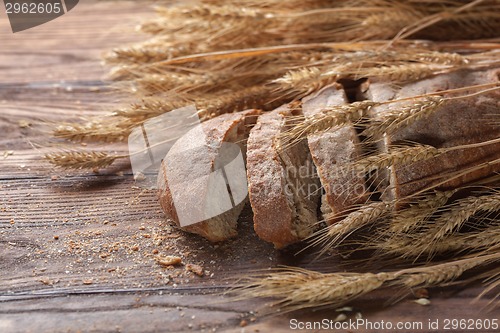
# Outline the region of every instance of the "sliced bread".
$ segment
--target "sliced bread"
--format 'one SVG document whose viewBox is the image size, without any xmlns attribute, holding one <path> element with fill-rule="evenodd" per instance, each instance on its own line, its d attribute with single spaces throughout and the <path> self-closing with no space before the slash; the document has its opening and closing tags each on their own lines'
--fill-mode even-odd
<svg viewBox="0 0 500 333">
<path fill-rule="evenodd" d="M 333 128 L 325 132 L 309 135 L 307 139 L 310 152 L 322 185 L 323 191 L 321 203 L 321 211 L 329 225 L 341 218 L 344 213 L 355 205 L 366 202 L 367 196 L 364 174 L 360 174 L 350 167 L 351 163 L 359 159 L 362 154 L 357 134 L 353 125 L 349 124 L 339 127 Z M 302 107 L 305 118 L 312 117 L 326 108 L 347 103 L 347 98 L 343 90 L 336 86 L 331 86 L 325 88 L 317 94 L 304 98 Z"/>
<path fill-rule="evenodd" d="M 273 111 L 264 114 L 258 119 L 257 123 L 251 131 L 248 141 L 247 162 L 247 171 L 249 187 L 249 197 L 253 212 L 254 229 L 259 237 L 264 240 L 273 243 L 276 248 L 281 248 L 306 238 L 311 234 L 317 221 L 317 213 L 320 195 L 320 184 L 305 141 L 291 147 L 284 147 L 282 143 L 281 134 L 289 128 L 288 117 L 301 115 L 300 105 L 294 105 L 284 105 Z"/>
</svg>

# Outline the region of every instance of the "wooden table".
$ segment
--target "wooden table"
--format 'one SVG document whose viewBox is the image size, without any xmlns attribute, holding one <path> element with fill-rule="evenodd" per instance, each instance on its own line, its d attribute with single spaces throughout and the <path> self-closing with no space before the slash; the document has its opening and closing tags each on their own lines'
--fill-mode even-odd
<svg viewBox="0 0 500 333">
<path fill-rule="evenodd" d="M 141 188 L 134 180 L 126 162 L 102 173 L 68 172 L 53 167 L 42 159 L 43 153 L 66 147 L 63 142 L 49 142 L 48 137 L 52 122 L 71 121 L 104 113 L 123 104 L 130 97 L 116 93 L 104 79 L 108 69 L 101 64 L 101 54 L 116 46 L 143 39 L 133 28 L 140 20 L 154 16 L 150 2 L 142 1 L 99 2 L 83 1 L 72 12 L 50 23 L 18 34 L 12 34 L 5 13 L 0 15 L 0 332 L 179 332 L 183 331 L 228 332 L 289 332 L 289 319 L 311 320 L 334 319 L 339 314 L 333 310 L 297 313 L 261 318 L 255 312 L 264 303 L 256 301 L 224 302 L 221 293 L 232 278 L 280 264 L 295 265 L 326 271 L 335 270 L 335 260 L 311 261 L 311 255 L 294 255 L 296 248 L 281 253 L 256 238 L 251 227 L 251 212 L 246 210 L 239 238 L 224 244 L 213 245 L 197 237 L 179 231 L 166 221 L 157 203 L 155 191 Z M 370 321 L 422 321 L 425 327 L 429 319 L 460 318 L 498 318 L 498 311 L 486 312 L 487 298 L 471 304 L 481 289 L 475 287 L 462 290 L 431 290 L 431 306 L 419 306 L 410 297 L 395 306 L 386 307 L 387 293 L 376 293 L 353 304 Z M 154 261 L 157 254 L 181 256 L 184 264 L 174 268 L 163 268 Z M 200 277 L 186 270 L 187 263 L 203 266 L 206 275 Z M 126 145 L 115 145 L 103 148 L 125 153 Z"/>
</svg>

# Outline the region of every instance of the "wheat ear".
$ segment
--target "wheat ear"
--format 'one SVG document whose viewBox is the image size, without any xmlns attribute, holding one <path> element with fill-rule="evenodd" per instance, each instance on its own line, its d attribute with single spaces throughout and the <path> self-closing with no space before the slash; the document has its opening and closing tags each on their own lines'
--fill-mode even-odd
<svg viewBox="0 0 500 333">
<path fill-rule="evenodd" d="M 381 137 L 384 134 L 390 134 L 403 127 L 407 127 L 413 123 L 430 115 L 436 110 L 445 102 L 445 98 L 438 96 L 429 96 L 415 101 L 409 105 L 397 109 L 393 109 L 382 115 L 381 119 L 372 121 L 366 129 L 362 133 L 363 136 L 371 137 L 376 139 Z"/>
<path fill-rule="evenodd" d="M 321 253 L 325 252 L 339 244 L 352 233 L 361 228 L 377 221 L 388 215 L 393 210 L 394 204 L 392 203 L 380 202 L 374 202 L 369 204 L 361 206 L 359 209 L 347 215 L 345 218 L 338 222 L 330 225 L 316 232 L 311 236 L 313 245 L 321 244 L 322 248 Z M 333 214 L 333 216 L 329 215 L 324 216 L 327 220 L 340 217 L 337 214 Z"/>
<path fill-rule="evenodd" d="M 387 254 L 398 255 L 404 258 L 412 258 L 417 259 L 421 257 L 425 254 L 430 259 L 436 254 L 445 252 L 449 250 L 454 250 L 458 251 L 470 249 L 481 249 L 481 238 L 474 238 L 474 233 L 462 235 L 458 234 L 456 230 L 460 229 L 471 217 L 476 215 L 480 212 L 489 213 L 500 211 L 500 197 L 499 193 L 495 193 L 474 197 L 468 197 L 458 200 L 454 203 L 443 208 L 444 212 L 433 220 L 429 219 L 418 219 L 407 221 L 402 221 L 400 226 L 393 224 L 389 230 L 394 229 L 388 233 L 381 232 L 383 236 L 390 236 L 383 238 L 386 240 L 373 246 L 380 249 Z M 431 214 L 438 209 L 434 209 L 429 211 L 422 210 L 421 213 L 417 210 L 416 216 L 427 214 Z M 466 239 L 467 235 L 473 238 L 465 246 L 461 245 L 460 239 Z M 497 226 L 492 223 L 490 232 L 490 236 L 494 237 Z M 402 219 L 405 215 L 405 210 L 398 216 Z M 441 198 L 443 203 L 447 195 Z M 421 227 L 418 231 L 413 230 L 417 227 Z M 493 246 L 490 250 L 494 250 L 498 247 Z M 481 237 L 486 233 L 479 233 Z M 405 232 L 414 231 L 409 233 L 403 233 L 399 231 Z"/>
<path fill-rule="evenodd" d="M 448 201 L 458 190 L 452 190 L 448 191 L 434 191 L 434 194 L 426 196 L 415 203 L 410 205 L 410 207 L 393 213 L 393 216 L 390 222 L 389 232 L 396 235 L 407 232 L 416 228 L 427 222 L 430 217 L 441 207 L 445 205 Z"/>
<path fill-rule="evenodd" d="M 339 105 L 323 109 L 319 112 L 308 118 L 300 118 L 299 120 L 304 119 L 290 129 L 281 134 L 283 140 L 292 144 L 298 142 L 309 135 L 324 132 L 336 127 L 352 123 L 358 123 L 366 116 L 371 107 L 378 104 L 376 102 L 366 101 L 362 101 L 344 105 Z"/>
<path fill-rule="evenodd" d="M 58 152 L 45 154 L 45 158 L 52 164 L 56 166 L 68 169 L 75 169 L 79 170 L 84 169 L 99 169 L 108 167 L 118 159 L 128 158 L 128 155 L 110 155 L 106 152 L 102 152 L 92 151 L 88 152 L 80 151 L 68 151 L 66 152 Z"/>
<path fill-rule="evenodd" d="M 463 224 L 476 214 L 480 212 L 488 213 L 495 212 L 500 210 L 500 193 L 489 194 L 476 197 L 473 196 L 458 200 L 445 211 L 441 216 L 434 220 L 431 230 L 429 230 L 427 238 L 433 241 L 438 241 L 444 238 L 448 234 L 455 230 L 459 229 Z"/>
<path fill-rule="evenodd" d="M 65 123 L 60 125 L 53 130 L 54 137 L 74 141 L 97 142 L 118 142 L 125 141 L 133 128 L 138 125 L 131 120 L 132 119 L 106 117 L 108 118 L 100 118 L 90 120 L 83 124 L 77 123 Z"/>
<path fill-rule="evenodd" d="M 500 243 L 500 232 L 498 224 L 494 224 L 479 231 L 464 233 L 456 233 L 448 236 L 438 242 L 427 244 L 421 242 L 421 237 L 419 233 L 398 236 L 381 241 L 377 241 L 373 246 L 384 254 L 395 256 L 405 259 L 410 258 L 414 260 L 424 257 L 428 260 L 432 259 L 436 255 L 453 254 L 479 252 L 486 254 L 495 253 L 499 251 Z"/>
<path fill-rule="evenodd" d="M 352 163 L 351 167 L 358 171 L 369 172 L 379 169 L 385 168 L 394 165 L 404 166 L 421 160 L 426 160 L 437 156 L 442 153 L 440 150 L 431 146 L 418 144 L 414 146 L 406 147 L 389 147 L 389 152 L 367 157 Z"/>
<path fill-rule="evenodd" d="M 298 268 L 291 268 L 278 272 L 274 272 L 261 276 L 247 278 L 240 282 L 239 286 L 231 291 L 243 299 L 254 298 L 266 298 L 270 297 L 275 299 L 271 306 L 277 307 L 282 311 L 287 312 L 302 309 L 328 306 L 332 307 L 339 306 L 379 288 L 384 287 L 395 287 L 404 286 L 408 288 L 423 287 L 433 287 L 442 285 L 457 279 L 465 272 L 474 268 L 500 260 L 500 253 L 459 259 L 454 261 L 399 270 L 394 272 L 366 273 L 337 273 L 325 274 Z"/>
</svg>

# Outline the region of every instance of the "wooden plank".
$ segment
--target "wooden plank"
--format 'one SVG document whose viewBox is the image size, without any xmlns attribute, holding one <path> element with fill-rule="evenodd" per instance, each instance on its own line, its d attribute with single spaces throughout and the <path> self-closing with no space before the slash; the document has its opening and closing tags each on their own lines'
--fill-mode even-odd
<svg viewBox="0 0 500 333">
<path fill-rule="evenodd" d="M 311 253 L 295 254 L 299 247 L 280 253 L 254 235 L 251 223 L 251 213 L 247 207 L 241 222 L 240 238 L 216 246 L 195 236 L 182 233 L 165 220 L 157 202 L 155 191 L 144 189 L 134 181 L 125 161 L 110 170 L 99 173 L 61 171 L 44 162 L 41 156 L 52 148 L 46 146 L 51 123 L 58 121 L 71 121 L 104 113 L 123 103 L 130 97 L 114 93 L 103 79 L 108 69 L 101 64 L 100 55 L 115 46 L 143 39 L 133 31 L 137 22 L 152 15 L 150 3 L 141 1 L 99 2 L 85 1 L 69 14 L 43 26 L 13 36 L 4 15 L 0 13 L 0 133 L 0 278 L 0 332 L 7 332 L 155 332 L 208 331 L 231 332 L 288 332 L 291 317 L 306 320 L 334 319 L 338 314 L 333 311 L 302 312 L 253 320 L 252 312 L 264 304 L 260 301 L 222 302 L 221 293 L 232 278 L 278 265 L 295 265 L 323 271 L 337 270 L 338 257 L 315 262 Z M 482 311 L 490 299 L 486 298 L 471 306 L 471 302 L 481 289 L 474 287 L 463 290 L 431 291 L 432 306 L 424 307 L 412 303 L 412 297 L 393 307 L 384 307 L 387 292 L 376 293 L 353 304 L 370 320 L 413 321 L 441 318 L 494 318 L 499 313 Z M 154 261 L 157 254 L 181 256 L 184 264 L 173 268 L 162 267 Z M 207 273 L 201 278 L 184 269 L 187 263 L 201 265 Z M 127 146 L 118 144 L 102 148 L 124 153 Z M 240 329 L 240 322 L 244 318 L 249 325 Z M 20 121 L 31 123 L 30 127 L 20 126 Z"/>
</svg>

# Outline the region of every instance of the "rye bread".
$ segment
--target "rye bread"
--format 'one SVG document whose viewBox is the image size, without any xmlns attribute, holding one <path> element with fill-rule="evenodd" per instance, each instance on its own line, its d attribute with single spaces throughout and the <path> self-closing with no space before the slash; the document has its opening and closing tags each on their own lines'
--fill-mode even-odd
<svg viewBox="0 0 500 333">
<path fill-rule="evenodd" d="M 482 142 L 500 137 L 500 125 L 490 120 L 500 115 L 500 91 L 496 90 L 473 98 L 448 101 L 427 117 L 421 119 L 406 127 L 402 128 L 391 135 L 385 135 L 378 144 L 379 151 L 387 152 L 390 145 L 404 144 L 410 141 L 429 145 L 439 148 L 451 147 Z M 500 144 L 494 144 L 472 149 L 463 149 L 452 151 L 429 160 L 419 161 L 407 166 L 394 165 L 388 170 L 388 174 L 382 176 L 391 182 L 383 191 L 385 200 L 400 199 L 434 185 L 439 184 L 438 188 L 443 190 L 455 188 L 490 175 L 500 171 L 500 164 L 496 163 L 468 172 L 463 171 L 485 162 L 496 160 L 500 158 Z M 368 98 L 378 102 L 428 93 L 474 85 L 499 82 L 500 69 L 480 71 L 470 71 L 464 70 L 437 76 L 406 85 L 400 88 L 384 83 L 375 83 L 370 85 L 368 92 Z M 385 106 L 376 107 L 371 110 L 371 117 L 376 120 L 381 118 L 385 113 L 412 102 L 404 102 Z M 443 174 L 458 174 L 463 172 L 461 176 L 441 184 Z"/>
<path fill-rule="evenodd" d="M 217 165 L 226 146 L 232 143 L 238 144 L 244 158 L 246 154 L 246 141 L 251 128 L 255 123 L 261 111 L 255 110 L 248 110 L 241 112 L 221 115 L 205 122 L 192 129 L 178 140 L 167 154 L 162 163 L 158 178 L 158 195 L 160 203 L 166 215 L 185 231 L 200 235 L 213 242 L 222 241 L 237 236 L 237 220 L 247 200 L 244 164 L 242 163 L 243 183 L 235 185 L 244 188 L 244 194 L 246 198 L 227 211 L 216 216 L 209 215 L 209 211 L 214 208 L 220 209 L 220 197 L 228 198 L 233 194 L 224 183 L 215 184 L 209 176 L 219 169 Z M 182 214 L 188 213 L 191 220 L 199 222 L 182 227 L 178 212 Z M 229 181 L 235 181 L 234 177 Z M 229 180 L 230 175 L 226 175 Z"/>
<path fill-rule="evenodd" d="M 326 222 L 330 224 L 340 219 L 342 214 L 357 204 L 366 203 L 367 197 L 364 174 L 360 174 L 349 168 L 350 164 L 359 159 L 362 154 L 357 133 L 353 125 L 350 124 L 331 129 L 325 132 L 307 136 L 308 146 L 320 180 L 323 190 L 321 201 L 321 211 L 324 217 L 328 216 Z M 325 88 L 316 94 L 303 99 L 302 109 L 305 117 L 311 117 L 320 112 L 325 108 L 348 103 L 344 90 L 335 85 Z"/>
<path fill-rule="evenodd" d="M 289 128 L 287 117 L 302 114 L 299 106 L 284 105 L 259 117 L 257 123 L 251 131 L 248 141 L 247 160 L 247 172 L 249 187 L 249 197 L 253 212 L 254 229 L 259 237 L 264 240 L 273 243 L 276 248 L 282 248 L 288 245 L 299 241 L 311 235 L 317 220 L 317 213 L 320 195 L 320 184 L 305 141 L 283 150 L 280 135 Z"/>
</svg>

